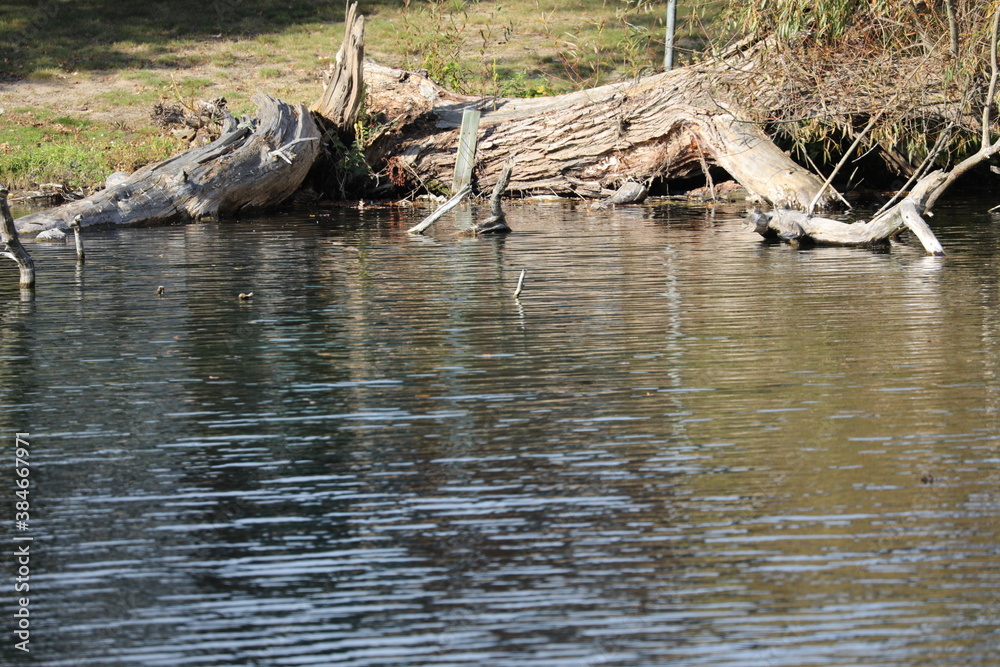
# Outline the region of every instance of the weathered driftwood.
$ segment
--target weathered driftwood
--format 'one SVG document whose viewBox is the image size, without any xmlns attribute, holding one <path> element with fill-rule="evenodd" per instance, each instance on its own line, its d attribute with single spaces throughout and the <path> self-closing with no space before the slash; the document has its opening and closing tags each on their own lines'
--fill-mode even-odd
<svg viewBox="0 0 1000 667">
<path fill-rule="evenodd" d="M 363 80 L 364 46 L 364 16 L 357 15 L 357 1 L 348 7 L 345 23 L 345 37 L 336 55 L 335 60 L 323 74 L 323 92 L 317 101 L 309 109 L 325 118 L 338 128 L 345 130 L 352 130 L 364 98 Z"/>
<path fill-rule="evenodd" d="M 471 194 L 471 185 L 466 185 L 453 196 L 439 207 L 435 212 L 428 216 L 419 224 L 407 230 L 407 233 L 416 234 L 421 234 L 439 219 L 446 213 L 458 205 L 464 199 Z"/>
<path fill-rule="evenodd" d="M 0 242 L 5 246 L 0 255 L 13 260 L 18 264 L 20 275 L 20 287 L 25 288 L 30 288 L 34 286 L 35 280 L 34 264 L 32 259 L 20 242 L 17 230 L 7 200 L 9 192 L 5 186 L 0 185 Z"/>
<path fill-rule="evenodd" d="M 253 98 L 258 107 L 258 118 L 238 121 L 229 116 L 219 140 L 138 171 L 122 183 L 60 207 L 19 218 L 16 223 L 20 233 L 35 234 L 51 228 L 69 229 L 71 222 L 79 216 L 79 227 L 161 224 L 210 218 L 278 204 L 299 189 L 319 150 L 320 133 L 304 105 L 290 105 L 267 95 L 259 94 Z"/>
<path fill-rule="evenodd" d="M 92 196 L 57 208 L 21 218 L 15 222 L 22 233 L 34 234 L 55 228 L 67 230 L 75 219 L 79 227 L 160 224 L 211 218 L 279 204 L 298 189 L 312 167 L 321 149 L 321 133 L 310 111 L 303 105 L 291 105 L 267 95 L 259 94 L 253 98 L 258 107 L 258 118 L 239 121 L 227 114 L 221 135 L 216 141 L 146 168 Z M 330 121 L 339 132 L 352 132 L 363 98 L 364 18 L 357 15 L 357 2 L 348 8 L 345 37 L 335 60 L 326 74 L 323 93 L 313 106 L 314 112 Z"/>
<path fill-rule="evenodd" d="M 805 241 L 823 245 L 856 246 L 871 246 L 887 243 L 889 239 L 905 229 L 910 229 L 918 238 L 929 255 L 944 255 L 943 248 L 920 214 L 927 200 L 944 182 L 946 175 L 938 170 L 917 182 L 909 195 L 892 208 L 868 222 L 847 223 L 787 209 L 778 209 L 769 213 L 754 212 L 745 220 L 749 227 L 764 237 L 801 242 Z"/>
<path fill-rule="evenodd" d="M 522 293 L 525 279 L 526 275 L 526 270 L 522 269 L 520 273 L 516 288 L 514 294 L 515 299 L 519 298 L 520 294 Z"/>
<path fill-rule="evenodd" d="M 490 217 L 483 221 L 472 226 L 469 231 L 475 234 L 504 234 L 512 231 L 506 222 L 506 215 L 502 208 L 502 197 L 510 181 L 515 162 L 513 158 L 507 160 L 500 178 L 495 185 L 490 199 L 491 211 Z"/>
<path fill-rule="evenodd" d="M 445 185 L 453 169 L 452 156 L 464 109 L 482 109 L 477 177 L 481 190 L 497 182 L 507 155 L 518 154 L 518 173 L 509 186 L 512 191 L 582 195 L 590 199 L 608 196 L 621 182 L 684 178 L 701 173 L 703 161 L 724 168 L 754 196 L 779 207 L 805 208 L 822 187 L 822 180 L 793 161 L 772 142 L 759 125 L 741 121 L 717 102 L 718 66 L 689 67 L 621 83 L 553 97 L 525 99 L 487 99 L 450 93 L 418 74 L 367 63 L 365 69 L 369 113 L 386 117 L 396 130 L 383 133 L 367 151 L 370 164 L 410 175 L 417 183 Z"/>
</svg>

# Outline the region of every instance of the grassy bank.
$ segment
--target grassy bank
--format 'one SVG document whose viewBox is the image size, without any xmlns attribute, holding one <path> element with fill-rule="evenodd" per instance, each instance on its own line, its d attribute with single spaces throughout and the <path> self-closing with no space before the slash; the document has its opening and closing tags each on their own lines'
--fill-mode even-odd
<svg viewBox="0 0 1000 667">
<path fill-rule="evenodd" d="M 184 145 L 151 123 L 150 113 L 155 102 L 189 104 L 198 99 L 225 97 L 235 112 L 248 111 L 252 93 L 263 91 L 291 101 L 312 101 L 319 93 L 319 73 L 333 57 L 342 36 L 343 3 L 315 0 L 219 0 L 152 3 L 136 0 L 15 0 L 0 6 L 0 181 L 20 190 L 55 182 L 75 188 L 95 185 L 114 170 L 130 171 L 183 149 Z M 502 3 L 483 0 L 372 0 L 359 3 L 367 18 L 367 54 L 388 65 L 425 69 L 445 86 L 473 95 L 530 96 L 557 93 L 654 71 L 662 64 L 665 3 L 640 0 L 519 0 Z M 681 60 L 693 57 L 705 47 L 711 23 L 723 2 L 694 0 L 679 3 L 679 42 Z"/>
</svg>

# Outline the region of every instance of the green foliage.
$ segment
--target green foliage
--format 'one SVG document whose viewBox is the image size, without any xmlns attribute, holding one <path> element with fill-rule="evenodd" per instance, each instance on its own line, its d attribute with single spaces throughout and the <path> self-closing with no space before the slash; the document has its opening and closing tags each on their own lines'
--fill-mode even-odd
<svg viewBox="0 0 1000 667">
<path fill-rule="evenodd" d="M 498 97 L 516 97 L 527 98 L 548 96 L 555 93 L 545 80 L 537 76 L 532 76 L 524 70 L 514 71 L 507 69 L 500 69 L 494 60 L 490 67 L 493 90 L 492 94 Z"/>
<path fill-rule="evenodd" d="M 331 165 L 330 173 L 341 198 L 346 199 L 353 193 L 363 191 L 372 175 L 372 171 L 365 157 L 365 150 L 370 143 L 372 134 L 378 130 L 367 119 L 362 111 L 361 118 L 354 126 L 355 139 L 347 145 L 333 130 L 328 131 L 323 138 L 323 145 Z"/>
<path fill-rule="evenodd" d="M 403 15 L 404 30 L 401 35 L 406 46 L 406 66 L 413 69 L 421 68 L 426 69 L 431 79 L 452 90 L 464 91 L 469 75 L 468 67 L 460 61 L 468 30 L 468 14 L 465 1 L 460 0 L 425 0 Z M 411 4 L 409 0 L 404 0 L 408 9 Z"/>
</svg>

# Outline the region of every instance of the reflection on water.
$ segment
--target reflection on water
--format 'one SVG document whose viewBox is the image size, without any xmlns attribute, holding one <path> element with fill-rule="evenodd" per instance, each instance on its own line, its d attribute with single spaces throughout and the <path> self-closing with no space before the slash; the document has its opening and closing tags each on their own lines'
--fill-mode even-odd
<svg viewBox="0 0 1000 667">
<path fill-rule="evenodd" d="M 737 214 L 650 206 L 598 213 L 578 206 L 524 205 L 509 212 L 515 233 L 504 239 L 454 237 L 444 223 L 425 239 L 399 234 L 420 215 L 369 209 L 361 220 L 338 214 L 90 234 L 86 268 L 76 269 L 71 246 L 33 245 L 39 284 L 34 300 L 22 301 L 8 266 L 0 281 L 2 433 L 31 432 L 33 454 L 32 658 L 44 665 L 858 665 L 993 665 L 1000 629 L 998 265 L 1000 237 L 978 205 L 935 218 L 948 258 L 927 258 L 906 247 L 887 253 L 763 245 L 738 226 Z M 522 298 L 511 297 L 521 268 L 529 273 Z"/>
</svg>

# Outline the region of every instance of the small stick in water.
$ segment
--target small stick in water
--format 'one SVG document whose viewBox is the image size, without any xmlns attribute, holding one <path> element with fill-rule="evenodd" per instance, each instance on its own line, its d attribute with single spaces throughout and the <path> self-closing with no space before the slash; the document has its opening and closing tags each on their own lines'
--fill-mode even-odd
<svg viewBox="0 0 1000 667">
<path fill-rule="evenodd" d="M 83 218 L 82 215 L 77 215 L 70 225 L 74 231 L 76 248 L 78 263 L 82 264 L 85 263 L 85 255 L 81 233 L 80 224 Z"/>
<path fill-rule="evenodd" d="M 514 293 L 514 299 L 518 298 L 522 291 L 525 277 L 526 275 L 526 270 L 522 269 L 519 278 L 516 289 Z"/>
</svg>

